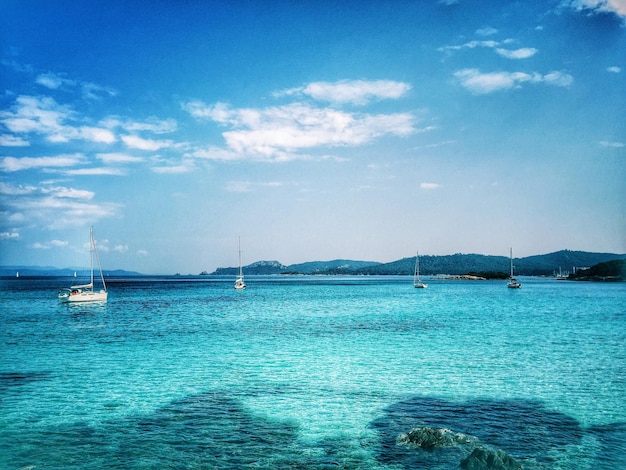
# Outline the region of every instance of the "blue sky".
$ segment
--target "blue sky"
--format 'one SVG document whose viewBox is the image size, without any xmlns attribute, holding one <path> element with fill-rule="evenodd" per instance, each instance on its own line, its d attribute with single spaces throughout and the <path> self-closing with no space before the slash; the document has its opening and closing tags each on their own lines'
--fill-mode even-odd
<svg viewBox="0 0 626 470">
<path fill-rule="evenodd" d="M 237 239 L 241 235 L 244 265 L 259 260 L 277 260 L 285 264 L 342 258 L 387 262 L 421 253 L 429 255 L 476 253 L 506 256 L 511 245 L 517 257 L 565 249 L 625 253 L 626 241 L 626 1 L 564 0 L 533 2 L 462 0 L 342 2 L 310 1 L 121 1 L 99 2 L 5 0 L 0 30 L 0 264 L 83 266 L 87 264 L 88 226 L 92 224 L 104 267 L 152 273 L 194 273 L 237 264 Z"/>
</svg>

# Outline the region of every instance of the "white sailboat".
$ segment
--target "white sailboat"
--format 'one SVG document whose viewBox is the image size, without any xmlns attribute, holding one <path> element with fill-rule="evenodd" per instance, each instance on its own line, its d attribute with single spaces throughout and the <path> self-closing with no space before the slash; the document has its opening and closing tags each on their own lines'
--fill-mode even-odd
<svg viewBox="0 0 626 470">
<path fill-rule="evenodd" d="M 514 277 L 514 270 L 512 253 L 512 249 L 511 247 L 510 254 L 510 276 L 508 284 L 507 282 L 507 287 L 510 288 L 521 288 L 521 283 L 518 282 Z"/>
<path fill-rule="evenodd" d="M 414 287 L 417 288 L 426 288 L 429 286 L 428 285 L 421 281 L 420 275 L 419 272 L 419 252 L 417 252 L 416 256 L 416 260 L 414 272 Z"/>
<path fill-rule="evenodd" d="M 239 251 L 238 249 L 239 255 L 239 274 L 234 284 L 234 288 L 237 290 L 242 290 L 246 288 L 243 278 L 242 265 L 241 258 L 240 237 L 239 238 Z"/>
<path fill-rule="evenodd" d="M 96 247 L 95 241 L 93 237 L 93 227 L 90 227 L 90 280 L 89 284 L 71 286 L 70 288 L 63 288 L 58 291 L 58 299 L 62 302 L 106 302 L 108 296 L 100 262 Z M 98 291 L 94 290 L 94 257 L 95 257 L 98 267 L 102 284 L 102 289 Z"/>
</svg>

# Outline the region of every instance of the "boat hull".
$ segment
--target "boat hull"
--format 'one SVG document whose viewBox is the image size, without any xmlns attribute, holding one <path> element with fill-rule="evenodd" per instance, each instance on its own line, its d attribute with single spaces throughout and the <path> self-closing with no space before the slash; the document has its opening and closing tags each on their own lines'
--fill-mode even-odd
<svg viewBox="0 0 626 470">
<path fill-rule="evenodd" d="M 514 279 L 513 279 L 508 282 L 507 287 L 512 289 L 516 289 L 521 288 L 521 284 Z"/>
<path fill-rule="evenodd" d="M 98 292 L 89 291 L 89 292 L 82 291 L 68 290 L 61 290 L 58 295 L 58 299 L 63 303 L 100 302 L 106 302 L 108 298 L 108 292 L 102 290 Z"/>
</svg>

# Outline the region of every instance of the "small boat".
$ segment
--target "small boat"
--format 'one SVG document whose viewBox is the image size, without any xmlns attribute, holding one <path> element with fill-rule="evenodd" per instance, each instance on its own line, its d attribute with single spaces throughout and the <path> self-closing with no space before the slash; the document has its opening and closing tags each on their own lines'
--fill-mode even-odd
<svg viewBox="0 0 626 470">
<path fill-rule="evenodd" d="M 414 287 L 417 288 L 427 288 L 428 286 L 426 283 L 422 282 L 420 277 L 419 270 L 419 252 L 417 252 L 416 256 L 416 260 L 414 272 Z"/>
<path fill-rule="evenodd" d="M 514 289 L 517 288 L 521 288 L 521 283 L 518 282 L 514 277 L 513 271 L 514 271 L 512 252 L 512 248 L 511 247 L 510 254 L 510 277 L 506 287 Z"/>
<path fill-rule="evenodd" d="M 57 296 L 60 301 L 69 303 L 78 302 L 106 302 L 108 296 L 100 262 L 96 247 L 95 241 L 93 237 L 93 228 L 90 226 L 90 266 L 91 270 L 90 281 L 88 284 L 71 286 L 70 288 L 63 288 L 59 290 Z M 94 257 L 97 262 L 98 267 L 102 284 L 102 289 L 98 291 L 94 290 Z"/>
<path fill-rule="evenodd" d="M 239 239 L 239 251 L 238 249 L 239 257 L 239 274 L 234 284 L 234 288 L 237 290 L 242 290 L 246 288 L 246 284 L 244 283 L 243 276 L 242 268 L 241 255 L 240 240 L 240 236 Z"/>
</svg>

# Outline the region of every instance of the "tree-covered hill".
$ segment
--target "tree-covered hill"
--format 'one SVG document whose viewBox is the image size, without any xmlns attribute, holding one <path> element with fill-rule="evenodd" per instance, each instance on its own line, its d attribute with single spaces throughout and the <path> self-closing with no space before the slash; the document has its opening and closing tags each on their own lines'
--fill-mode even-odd
<svg viewBox="0 0 626 470">
<path fill-rule="evenodd" d="M 570 274 L 569 279 L 576 280 L 610 281 L 622 282 L 626 281 L 626 260 L 622 259 L 603 262 L 586 269 L 579 270 L 575 273 Z"/>
<path fill-rule="evenodd" d="M 389 275 L 412 275 L 415 264 L 415 256 L 387 263 L 347 260 L 316 261 L 285 266 L 277 261 L 262 261 L 243 267 L 245 275 L 270 274 L 308 274 Z M 515 275 L 551 276 L 561 270 L 566 271 L 589 267 L 601 262 L 626 258 L 625 254 L 597 253 L 564 250 L 552 253 L 521 258 L 514 258 Z M 510 269 L 510 259 L 505 256 L 494 256 L 475 254 L 455 254 L 442 256 L 420 256 L 420 273 L 424 275 L 435 275 L 439 274 L 456 275 L 485 272 L 500 273 L 508 273 Z M 235 275 L 239 269 L 235 267 L 219 268 L 212 274 L 219 275 Z"/>
</svg>

